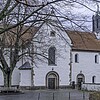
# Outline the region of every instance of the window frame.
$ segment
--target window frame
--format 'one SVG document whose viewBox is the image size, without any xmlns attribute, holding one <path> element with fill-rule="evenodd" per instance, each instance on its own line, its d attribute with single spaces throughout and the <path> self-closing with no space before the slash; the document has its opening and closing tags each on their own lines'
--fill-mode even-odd
<svg viewBox="0 0 100 100">
<path fill-rule="evenodd" d="M 98 64 L 99 62 L 99 56 L 97 55 L 95 55 L 95 63 Z"/>
<path fill-rule="evenodd" d="M 54 47 L 50 47 L 48 50 L 48 65 L 56 65 L 56 48 Z M 52 61 L 49 59 L 54 59 Z"/>
<path fill-rule="evenodd" d="M 79 54 L 75 54 L 75 60 L 74 58 L 75 62 L 75 63 L 79 63 Z"/>
<path fill-rule="evenodd" d="M 55 37 L 55 33 L 57 32 L 54 31 L 50 31 L 50 35 L 51 37 Z"/>
<path fill-rule="evenodd" d="M 92 83 L 94 84 L 96 81 L 96 76 L 92 76 Z"/>
</svg>

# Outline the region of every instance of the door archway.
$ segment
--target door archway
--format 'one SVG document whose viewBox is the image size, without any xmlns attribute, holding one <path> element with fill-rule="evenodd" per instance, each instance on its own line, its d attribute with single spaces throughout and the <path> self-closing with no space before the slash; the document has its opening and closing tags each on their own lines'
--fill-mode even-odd
<svg viewBox="0 0 100 100">
<path fill-rule="evenodd" d="M 59 87 L 59 77 L 58 73 L 54 71 L 49 71 L 51 72 L 47 73 L 46 78 L 46 87 L 49 89 L 58 89 Z"/>
<path fill-rule="evenodd" d="M 82 83 L 85 83 L 85 78 L 84 74 L 81 73 L 77 75 L 77 81 L 78 89 L 82 89 L 81 88 Z"/>
</svg>

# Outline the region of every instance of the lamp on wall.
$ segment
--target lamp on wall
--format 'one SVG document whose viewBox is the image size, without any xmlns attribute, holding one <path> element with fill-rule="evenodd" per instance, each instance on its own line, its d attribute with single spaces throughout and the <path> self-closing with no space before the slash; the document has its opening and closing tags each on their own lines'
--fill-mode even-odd
<svg viewBox="0 0 100 100">
<path fill-rule="evenodd" d="M 82 70 L 81 69 L 80 74 L 82 74 Z"/>
<path fill-rule="evenodd" d="M 53 66 L 52 68 L 52 72 L 54 70 Z"/>
</svg>

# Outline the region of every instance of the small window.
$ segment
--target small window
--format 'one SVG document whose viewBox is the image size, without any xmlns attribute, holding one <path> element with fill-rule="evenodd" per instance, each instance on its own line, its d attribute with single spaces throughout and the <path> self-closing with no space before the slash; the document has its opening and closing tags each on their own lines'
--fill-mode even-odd
<svg viewBox="0 0 100 100">
<path fill-rule="evenodd" d="M 96 76 L 93 76 L 92 79 L 92 83 L 95 83 L 96 79 Z"/>
<path fill-rule="evenodd" d="M 51 31 L 50 34 L 50 36 L 55 37 L 55 31 Z"/>
<path fill-rule="evenodd" d="M 95 63 L 98 63 L 99 62 L 98 55 L 95 55 Z"/>
<path fill-rule="evenodd" d="M 97 21 L 97 29 L 99 25 L 98 24 L 98 18 Z"/>
<path fill-rule="evenodd" d="M 75 54 L 75 62 L 78 63 L 79 61 L 79 55 L 77 54 Z"/>
<path fill-rule="evenodd" d="M 92 21 L 92 27 L 94 33 L 95 30 L 95 25 L 94 16 L 93 14 Z"/>
</svg>

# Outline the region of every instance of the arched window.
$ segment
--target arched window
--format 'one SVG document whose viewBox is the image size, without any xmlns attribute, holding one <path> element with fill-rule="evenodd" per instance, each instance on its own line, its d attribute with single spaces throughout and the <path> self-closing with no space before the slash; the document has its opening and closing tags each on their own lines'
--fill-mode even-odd
<svg viewBox="0 0 100 100">
<path fill-rule="evenodd" d="M 94 16 L 93 14 L 92 21 L 92 25 L 93 33 L 95 30 L 95 24 L 94 20 Z"/>
<path fill-rule="evenodd" d="M 98 60 L 98 55 L 95 55 L 95 63 L 98 63 L 99 59 Z"/>
<path fill-rule="evenodd" d="M 79 55 L 77 54 L 75 54 L 75 62 L 78 63 L 79 61 Z"/>
<path fill-rule="evenodd" d="M 96 76 L 93 76 L 92 79 L 92 83 L 95 83 L 96 79 Z"/>
<path fill-rule="evenodd" d="M 50 47 L 48 51 L 48 65 L 55 65 L 55 54 L 56 48 L 54 47 Z"/>
<path fill-rule="evenodd" d="M 98 29 L 98 19 L 96 19 L 97 27 Z"/>
</svg>

